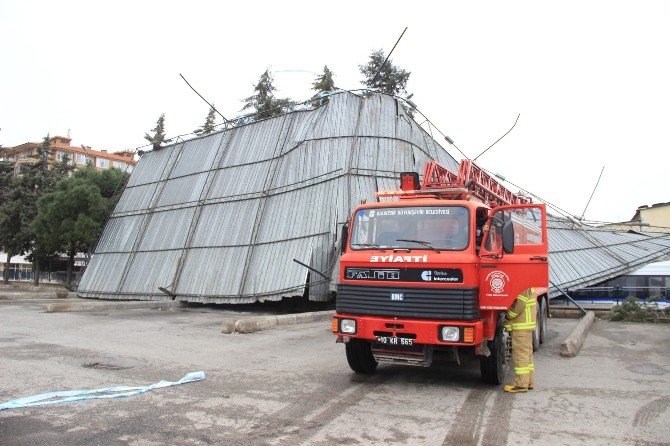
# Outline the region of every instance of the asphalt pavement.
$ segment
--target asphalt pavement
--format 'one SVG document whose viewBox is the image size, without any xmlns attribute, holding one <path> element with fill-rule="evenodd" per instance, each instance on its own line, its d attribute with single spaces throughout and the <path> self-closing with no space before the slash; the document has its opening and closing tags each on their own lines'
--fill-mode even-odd
<svg viewBox="0 0 670 446">
<path fill-rule="evenodd" d="M 480 384 L 478 363 L 421 368 L 382 365 L 373 377 L 356 376 L 347 366 L 343 345 L 334 343 L 329 321 L 287 326 L 249 334 L 221 334 L 221 322 L 229 312 L 210 308 L 135 309 L 79 313 L 45 313 L 41 300 L 0 300 L 0 401 L 56 390 L 97 388 L 118 385 L 140 386 L 163 380 L 176 381 L 188 372 L 205 370 L 207 379 L 121 399 L 84 401 L 58 405 L 0 411 L 0 445 L 102 444 L 137 445 L 171 444 L 186 445 L 214 444 L 245 445 L 270 444 L 479 444 L 483 445 L 528 444 L 669 444 L 670 432 L 670 324 L 630 324 L 596 321 L 577 358 L 561 358 L 560 345 L 577 323 L 574 319 L 549 319 L 547 344 L 536 355 L 536 389 L 524 395 L 507 395 L 498 387 Z"/>
</svg>

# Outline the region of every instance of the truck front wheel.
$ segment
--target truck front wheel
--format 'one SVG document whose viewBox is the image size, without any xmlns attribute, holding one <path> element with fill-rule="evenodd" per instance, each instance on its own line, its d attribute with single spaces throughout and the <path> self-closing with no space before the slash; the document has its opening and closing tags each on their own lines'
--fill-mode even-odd
<svg viewBox="0 0 670 446">
<path fill-rule="evenodd" d="M 505 381 L 510 362 L 508 353 L 509 347 L 509 335 L 500 324 L 496 331 L 495 337 L 492 341 L 488 341 L 488 345 L 490 352 L 489 356 L 480 359 L 480 367 L 482 379 L 485 383 L 496 385 L 502 384 Z"/>
<path fill-rule="evenodd" d="M 371 349 L 371 343 L 367 341 L 359 339 L 350 339 L 345 345 L 347 360 L 350 367 L 354 372 L 362 374 L 373 374 L 375 371 L 378 363 L 374 358 Z"/>
</svg>

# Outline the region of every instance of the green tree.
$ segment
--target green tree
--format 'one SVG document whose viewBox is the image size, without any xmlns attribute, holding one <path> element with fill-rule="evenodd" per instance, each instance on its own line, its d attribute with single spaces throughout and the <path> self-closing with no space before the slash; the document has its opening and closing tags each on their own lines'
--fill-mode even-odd
<svg viewBox="0 0 670 446">
<path fill-rule="evenodd" d="M 3 195 L 4 199 L 0 209 L 0 245 L 7 255 L 4 271 L 3 279 L 5 284 L 9 284 L 9 271 L 11 258 L 17 255 L 25 254 L 30 248 L 32 238 L 32 234 L 30 230 L 30 217 L 29 213 L 30 207 L 25 205 L 30 199 L 30 192 L 23 177 L 11 178 L 8 191 L 7 189 Z"/>
<path fill-rule="evenodd" d="M 120 184 L 127 179 L 127 174 L 117 169 L 112 169 L 98 172 L 90 166 L 75 172 L 71 177 L 59 181 L 54 191 L 43 195 L 38 201 L 38 214 L 31 226 L 35 234 L 37 242 L 47 252 L 64 252 L 68 258 L 66 285 L 72 284 L 74 263 L 76 253 L 86 251 L 90 245 L 96 242 L 107 219 L 120 194 Z"/>
<path fill-rule="evenodd" d="M 12 182 L 14 167 L 12 163 L 5 161 L 0 161 L 0 207 L 4 202 L 4 197 L 10 189 L 10 185 Z"/>
<path fill-rule="evenodd" d="M 245 99 L 245 104 L 242 110 L 253 109 L 256 113 L 255 120 L 265 119 L 280 115 L 286 111 L 290 110 L 294 104 L 289 98 L 276 98 L 274 93 L 276 89 L 273 84 L 274 80 L 268 68 L 261 76 L 257 84 L 254 88 L 255 94 Z"/>
<path fill-rule="evenodd" d="M 57 256 L 57 252 L 42 244 L 35 234 L 32 224 L 38 213 L 38 201 L 41 196 L 54 190 L 58 182 L 66 177 L 75 168 L 69 164 L 69 158 L 66 154 L 60 162 L 52 164 L 48 162 L 52 152 L 48 142 L 48 134 L 43 143 L 37 150 L 37 162 L 24 172 L 23 179 L 28 190 L 28 194 L 24 203 L 24 212 L 26 216 L 26 222 L 31 239 L 28 258 L 32 264 L 33 279 L 35 287 L 39 285 L 41 265 Z"/>
<path fill-rule="evenodd" d="M 160 150 L 163 144 L 166 140 L 165 135 L 165 115 L 163 112 L 157 120 L 156 127 L 151 130 L 154 134 L 145 133 L 144 138 L 152 144 L 153 150 Z"/>
<path fill-rule="evenodd" d="M 211 106 L 203 126 L 195 130 L 194 133 L 201 135 L 206 135 L 210 134 L 215 131 L 215 110 L 213 106 Z"/>
<path fill-rule="evenodd" d="M 36 148 L 36 162 L 30 165 L 28 169 L 23 171 L 23 174 L 26 179 L 28 186 L 35 198 L 35 202 L 38 197 L 45 193 L 53 190 L 58 182 L 66 176 L 73 170 L 73 166 L 69 165 L 69 158 L 66 154 L 61 162 L 55 163 L 49 163 L 52 154 L 52 150 L 49 143 L 49 134 L 43 140 L 42 144 Z"/>
<path fill-rule="evenodd" d="M 382 65 L 386 57 L 382 50 L 375 50 L 370 54 L 368 63 L 364 65 L 359 65 L 360 72 L 366 77 L 361 83 L 365 85 L 368 89 L 388 94 L 412 97 L 407 93 L 406 86 L 411 73 L 394 65 L 391 59 L 388 60 L 375 79 L 375 76 Z"/>
<path fill-rule="evenodd" d="M 314 82 L 312 84 L 312 90 L 315 90 L 317 92 L 312 98 L 312 102 L 313 106 L 318 106 L 323 104 L 327 102 L 329 98 L 323 98 L 320 96 L 324 93 L 332 92 L 336 89 L 333 78 L 334 74 L 325 64 L 322 74 L 318 75 Z"/>
<path fill-rule="evenodd" d="M 1 176 L 2 186 L 0 205 L 0 246 L 4 249 L 8 256 L 5 268 L 4 282 L 8 284 L 10 260 L 13 256 L 29 253 L 33 264 L 33 269 L 36 285 L 39 279 L 39 257 L 42 253 L 41 248 L 36 242 L 31 224 L 37 214 L 37 201 L 40 196 L 54 189 L 57 182 L 66 176 L 71 167 L 67 163 L 67 158 L 61 163 L 50 166 L 49 162 L 52 152 L 49 141 L 49 134 L 36 149 L 35 161 L 32 165 L 24 164 L 19 176 L 14 176 L 7 170 L 7 166 L 3 167 Z"/>
</svg>

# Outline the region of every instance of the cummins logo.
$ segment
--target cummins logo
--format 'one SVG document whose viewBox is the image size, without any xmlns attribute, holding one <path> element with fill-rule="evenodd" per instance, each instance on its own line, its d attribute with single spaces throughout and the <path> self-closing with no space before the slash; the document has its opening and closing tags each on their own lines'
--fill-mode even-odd
<svg viewBox="0 0 670 446">
<path fill-rule="evenodd" d="M 432 281 L 432 272 L 428 270 L 429 271 L 423 271 L 421 274 L 421 276 L 422 280 L 427 281 Z"/>
</svg>

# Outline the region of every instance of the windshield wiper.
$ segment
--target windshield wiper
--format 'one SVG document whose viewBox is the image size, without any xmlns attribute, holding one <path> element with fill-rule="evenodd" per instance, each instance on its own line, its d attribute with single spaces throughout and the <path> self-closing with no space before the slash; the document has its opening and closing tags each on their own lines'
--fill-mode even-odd
<svg viewBox="0 0 670 446">
<path fill-rule="evenodd" d="M 385 252 L 385 249 L 380 246 L 380 245 L 364 243 L 352 243 L 351 246 L 362 246 L 368 248 L 372 248 L 382 250 L 380 251 Z"/>
<path fill-rule="evenodd" d="M 407 239 L 396 239 L 396 242 L 411 242 L 421 244 L 438 253 L 442 252 L 441 251 L 433 246 L 432 247 L 432 243 L 426 241 Z"/>
</svg>

